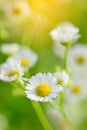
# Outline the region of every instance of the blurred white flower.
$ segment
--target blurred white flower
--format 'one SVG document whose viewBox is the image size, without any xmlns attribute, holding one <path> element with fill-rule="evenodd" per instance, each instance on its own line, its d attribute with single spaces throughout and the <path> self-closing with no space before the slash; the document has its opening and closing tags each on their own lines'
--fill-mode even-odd
<svg viewBox="0 0 87 130">
<path fill-rule="evenodd" d="M 19 62 L 20 62 L 20 64 L 24 69 L 25 70 L 27 71 L 28 69 L 34 66 L 38 58 L 37 54 L 30 49 L 25 47 L 24 48 L 22 47 L 20 51 L 12 57 L 9 57 L 16 60 Z"/>
<path fill-rule="evenodd" d="M 5 43 L 1 45 L 1 52 L 5 54 L 12 55 L 18 52 L 20 48 L 19 44 L 18 43 L 14 43 L 8 44 L 9 43 Z"/>
<path fill-rule="evenodd" d="M 27 17 L 28 17 L 31 11 L 31 10 L 27 1 L 26 0 L 24 1 L 22 0 L 20 1 L 8 2 L 7 6 L 6 4 L 4 11 L 5 9 L 5 13 L 9 19 L 11 19 L 15 24 L 15 22 L 19 22 L 23 20 Z"/>
<path fill-rule="evenodd" d="M 24 74 L 23 68 L 21 66 L 19 62 L 14 59 L 8 59 L 7 61 L 0 66 L 0 79 L 4 81 L 9 82 L 13 81 L 18 80 L 22 82 L 22 77 Z"/>
<path fill-rule="evenodd" d="M 56 55 L 62 57 L 60 58 L 64 58 L 65 48 L 62 44 L 59 44 L 55 42 L 53 46 L 53 51 Z"/>
<path fill-rule="evenodd" d="M 64 86 L 68 85 L 69 79 L 70 79 L 68 73 L 67 75 L 66 71 L 62 70 L 64 71 L 55 72 L 54 75 L 57 80 L 58 84 L 59 84 L 64 87 Z"/>
<path fill-rule="evenodd" d="M 50 32 L 50 34 L 52 38 L 54 41 L 54 42 L 61 43 L 64 45 L 65 44 L 67 44 L 73 42 L 79 38 L 80 37 L 79 33 L 79 29 L 75 27 L 75 26 L 68 22 L 64 22 L 62 23 L 56 28 Z"/>
<path fill-rule="evenodd" d="M 75 103 L 79 102 L 84 99 L 87 99 L 87 79 L 83 77 L 84 78 L 78 78 L 80 77 L 76 76 L 72 78 L 73 83 L 72 87 L 71 87 L 67 89 L 65 94 L 66 98 L 67 101 L 71 103 Z"/>
<path fill-rule="evenodd" d="M 79 44 L 75 46 L 70 49 L 69 51 L 68 64 L 70 68 L 72 71 L 72 73 L 85 73 L 83 74 L 87 73 L 87 46 L 85 45 L 84 45 Z"/>
<path fill-rule="evenodd" d="M 29 99 L 34 100 L 38 102 L 38 101 L 43 102 L 48 102 L 52 100 L 52 98 L 54 98 L 59 94 L 57 93 L 61 92 L 61 86 L 57 84 L 56 78 L 50 73 L 45 74 L 40 73 L 36 74 L 37 75 L 31 77 L 29 80 L 29 82 L 26 87 L 26 94 Z"/>
</svg>

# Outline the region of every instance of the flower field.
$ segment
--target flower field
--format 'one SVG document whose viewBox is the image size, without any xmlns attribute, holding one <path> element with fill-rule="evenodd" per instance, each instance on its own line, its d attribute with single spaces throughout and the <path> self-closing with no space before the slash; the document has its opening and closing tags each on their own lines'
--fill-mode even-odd
<svg viewBox="0 0 87 130">
<path fill-rule="evenodd" d="M 87 130 L 87 1 L 85 0 L 21 0 L 0 0 L 0 130 Z"/>
</svg>

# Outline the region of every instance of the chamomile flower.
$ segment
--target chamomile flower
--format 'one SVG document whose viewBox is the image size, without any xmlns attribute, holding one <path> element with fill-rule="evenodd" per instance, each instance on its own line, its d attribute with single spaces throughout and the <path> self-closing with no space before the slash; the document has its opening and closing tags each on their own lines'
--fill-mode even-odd
<svg viewBox="0 0 87 130">
<path fill-rule="evenodd" d="M 75 46 L 70 49 L 69 54 L 68 60 L 68 64 L 72 71 L 72 73 L 85 73 L 83 74 L 87 73 L 87 47 L 85 44 L 84 46 L 80 44 L 79 44 Z"/>
<path fill-rule="evenodd" d="M 87 98 L 87 79 L 83 77 L 84 78 L 80 78 L 76 76 L 72 78 L 73 83 L 72 87 L 68 88 L 66 92 L 66 100 L 69 102 L 76 103 L 82 100 Z"/>
<path fill-rule="evenodd" d="M 44 72 L 44 74 L 40 73 L 36 74 L 36 75 L 31 77 L 29 80 L 29 82 L 26 87 L 26 94 L 29 99 L 34 100 L 38 102 L 38 101 L 43 102 L 48 102 L 52 100 L 52 98 L 55 98 L 58 94 L 59 93 L 61 92 L 61 86 L 57 84 L 56 78 L 50 73 L 45 74 Z"/>
<path fill-rule="evenodd" d="M 20 61 L 20 64 L 24 69 L 26 71 L 30 68 L 34 66 L 38 58 L 37 54 L 30 49 L 26 48 L 22 48 L 17 54 L 10 58 L 16 59 L 19 63 Z"/>
<path fill-rule="evenodd" d="M 58 84 L 59 84 L 64 87 L 64 86 L 68 85 L 69 79 L 69 75 L 65 72 L 67 71 L 62 70 L 64 71 L 55 72 L 54 75 L 56 77 Z"/>
<path fill-rule="evenodd" d="M 50 34 L 52 38 L 54 41 L 54 42 L 61 43 L 64 45 L 68 44 L 69 43 L 73 42 L 78 39 L 80 35 L 79 34 L 79 29 L 70 23 L 66 22 L 61 23 L 57 28 L 56 28 L 50 32 Z"/>
<path fill-rule="evenodd" d="M 23 20 L 27 17 L 28 17 L 31 11 L 29 5 L 26 0 L 24 1 L 23 0 L 19 1 L 9 2 L 8 3 L 5 8 L 5 13 L 9 19 L 10 19 L 14 22 L 19 22 Z"/>
<path fill-rule="evenodd" d="M 14 59 L 8 59 L 6 62 L 1 65 L 0 70 L 0 79 L 4 81 L 9 82 L 13 81 L 18 80 L 22 82 L 22 77 L 24 74 L 23 68 L 21 66 L 19 62 Z"/>
<path fill-rule="evenodd" d="M 1 45 L 1 52 L 8 55 L 12 55 L 18 52 L 20 48 L 19 44 L 18 43 L 14 43 L 8 44 L 9 43 L 5 43 Z"/>
</svg>

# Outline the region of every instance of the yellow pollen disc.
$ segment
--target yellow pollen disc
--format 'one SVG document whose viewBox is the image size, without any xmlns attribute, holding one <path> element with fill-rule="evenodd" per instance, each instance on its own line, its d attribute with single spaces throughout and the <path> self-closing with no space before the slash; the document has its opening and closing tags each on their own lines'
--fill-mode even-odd
<svg viewBox="0 0 87 130">
<path fill-rule="evenodd" d="M 41 84 L 37 87 L 36 91 L 39 96 L 43 97 L 49 95 L 51 91 L 51 87 L 47 84 Z"/>
<path fill-rule="evenodd" d="M 83 91 L 82 86 L 78 85 L 75 85 L 72 90 L 72 91 L 74 94 L 78 94 L 82 92 Z"/>
<path fill-rule="evenodd" d="M 20 74 L 21 73 L 17 70 L 12 70 L 14 71 L 9 72 L 8 77 L 11 77 L 16 75 L 19 76 Z"/>
<path fill-rule="evenodd" d="M 17 7 L 14 7 L 13 10 L 12 10 L 15 15 L 20 15 L 21 13 L 21 9 Z"/>
<path fill-rule="evenodd" d="M 58 79 L 58 84 L 62 85 L 64 81 L 62 80 L 64 79 Z"/>
<path fill-rule="evenodd" d="M 81 56 L 79 56 L 79 58 L 78 56 L 76 60 L 78 64 L 83 64 L 85 61 L 85 57 Z"/>
<path fill-rule="evenodd" d="M 22 58 L 21 61 L 21 66 L 26 67 L 30 64 L 29 63 L 28 59 L 24 58 Z"/>
</svg>

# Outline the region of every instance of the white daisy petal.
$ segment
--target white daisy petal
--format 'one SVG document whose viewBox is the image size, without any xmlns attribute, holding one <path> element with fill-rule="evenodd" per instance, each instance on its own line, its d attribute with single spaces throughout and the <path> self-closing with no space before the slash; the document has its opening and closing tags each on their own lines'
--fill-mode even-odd
<svg viewBox="0 0 87 130">
<path fill-rule="evenodd" d="M 44 74 L 40 73 L 36 74 L 36 76 L 32 76 L 30 80 L 29 78 L 29 82 L 26 87 L 26 91 L 25 92 L 28 98 L 32 100 L 43 102 L 48 102 L 52 100 L 52 98 L 54 98 L 59 94 L 57 93 L 61 92 L 61 86 L 57 84 L 56 78 L 50 73 L 45 74 L 44 72 Z"/>
</svg>

